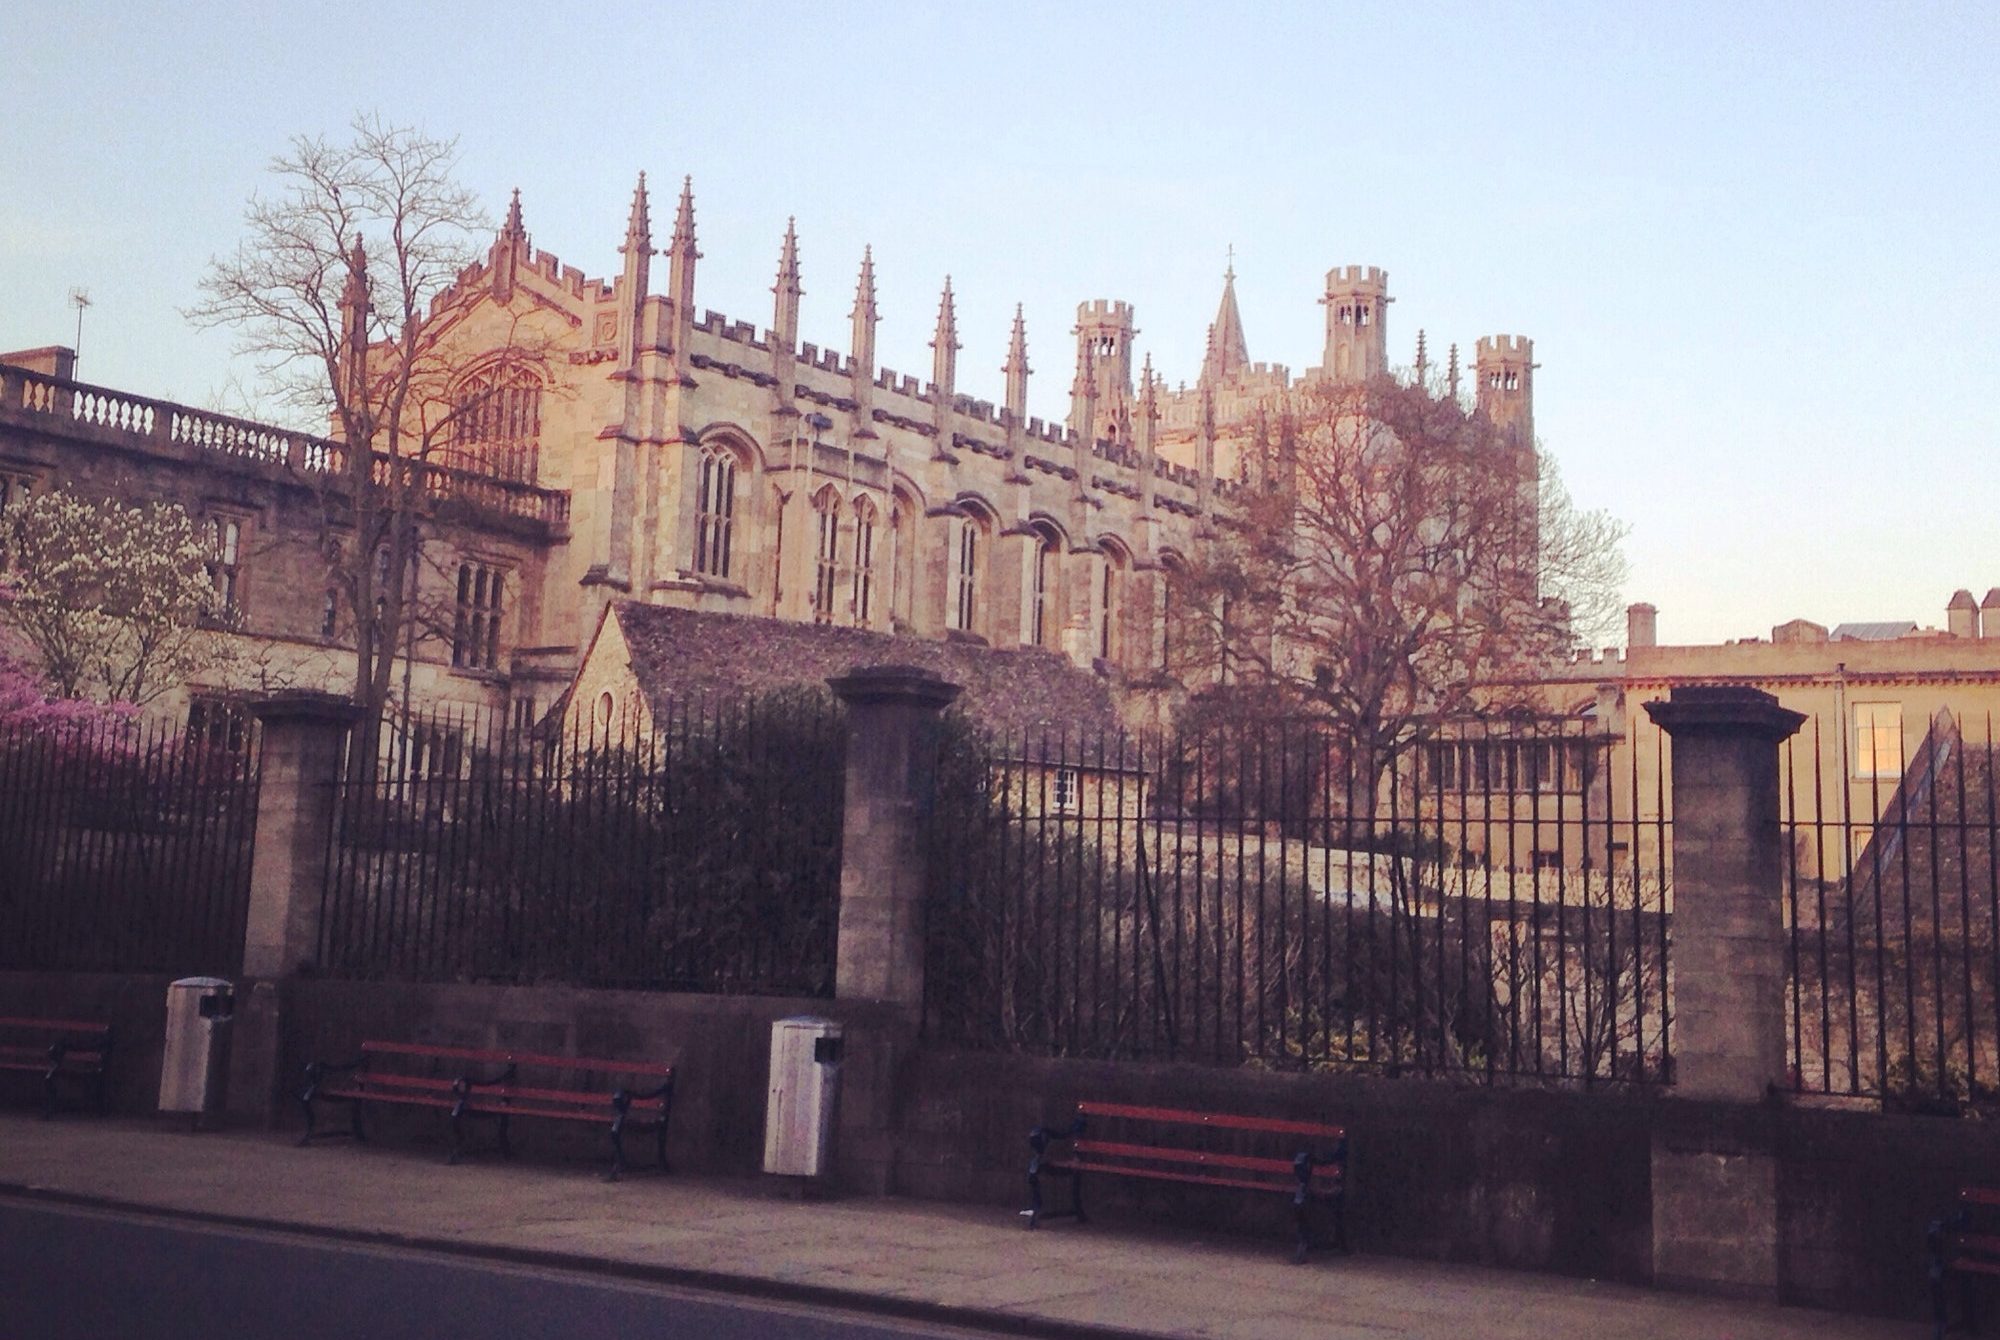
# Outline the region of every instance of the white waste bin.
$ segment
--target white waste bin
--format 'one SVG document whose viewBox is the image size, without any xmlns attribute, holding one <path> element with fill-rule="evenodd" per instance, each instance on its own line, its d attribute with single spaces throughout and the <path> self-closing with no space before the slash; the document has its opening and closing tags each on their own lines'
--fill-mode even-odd
<svg viewBox="0 0 2000 1340">
<path fill-rule="evenodd" d="M 224 1102 L 234 1001 L 232 982 L 214 977 L 190 977 L 172 982 L 168 989 L 159 1107 L 162 1112 L 187 1113 L 198 1117 L 220 1110 Z"/>
<path fill-rule="evenodd" d="M 772 1032 L 764 1166 L 765 1173 L 807 1177 L 821 1176 L 829 1167 L 836 1116 L 843 1028 L 839 1022 L 822 1018 L 801 1016 L 774 1021 Z"/>
</svg>

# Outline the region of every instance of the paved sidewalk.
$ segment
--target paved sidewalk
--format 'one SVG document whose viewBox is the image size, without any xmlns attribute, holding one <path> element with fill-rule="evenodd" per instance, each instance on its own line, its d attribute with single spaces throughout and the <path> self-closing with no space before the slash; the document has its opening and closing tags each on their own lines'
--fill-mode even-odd
<svg viewBox="0 0 2000 1340">
<path fill-rule="evenodd" d="M 896 1200 L 797 1201 L 768 1194 L 757 1181 L 641 1174 L 606 1185 L 586 1165 L 479 1160 L 448 1168 L 434 1149 L 337 1143 L 297 1149 L 285 1135 L 238 1131 L 194 1135 L 167 1120 L 64 1118 L 47 1123 L 10 1111 L 0 1115 L 0 1194 L 39 1195 L 350 1238 L 393 1242 L 661 1280 L 1035 1334 L 1176 1336 L 1253 1340 L 1308 1336 L 1342 1340 L 1592 1337 L 1658 1340 L 1853 1340 L 1924 1335 L 1922 1325 L 1690 1297 L 1557 1277 L 1369 1256 L 1317 1258 L 1304 1267 L 1289 1266 L 1283 1242 L 1059 1223 L 1028 1235 L 1006 1211 Z"/>
</svg>

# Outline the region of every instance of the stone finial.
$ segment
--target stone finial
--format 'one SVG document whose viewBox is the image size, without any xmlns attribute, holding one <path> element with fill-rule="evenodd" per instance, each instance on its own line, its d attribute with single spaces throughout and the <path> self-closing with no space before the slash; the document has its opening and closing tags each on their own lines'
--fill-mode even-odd
<svg viewBox="0 0 2000 1340">
<path fill-rule="evenodd" d="M 772 330 L 780 347 L 788 352 L 796 345 L 798 331 L 799 305 L 802 290 L 795 219 L 788 218 L 787 229 L 782 244 L 776 280 L 772 290 L 775 296 Z"/>
<path fill-rule="evenodd" d="M 1455 342 L 1449 346 L 1447 366 L 1447 383 L 1448 395 L 1456 400 L 1460 393 L 1460 365 L 1458 347 Z"/>
<path fill-rule="evenodd" d="M 528 239 L 523 220 L 520 189 L 516 187 L 512 192 L 511 199 L 499 237 L 503 241 L 523 245 L 527 243 Z"/>
<path fill-rule="evenodd" d="M 865 246 L 857 282 L 854 306 L 850 314 L 851 322 L 850 354 L 858 386 L 871 380 L 875 356 L 875 340 L 878 317 L 875 276 L 872 260 L 872 246 Z"/>
<path fill-rule="evenodd" d="M 1426 332 L 1420 328 L 1417 333 L 1415 359 L 1414 363 L 1416 383 L 1419 388 L 1425 387 L 1429 364 L 1427 350 L 1427 341 Z"/>
<path fill-rule="evenodd" d="M 696 249 L 693 202 L 690 176 L 684 177 L 683 190 L 680 196 L 671 246 L 675 253 L 699 260 L 700 254 Z"/>
<path fill-rule="evenodd" d="M 934 359 L 932 382 L 942 397 L 942 403 L 948 403 L 955 390 L 955 370 L 956 354 L 962 347 L 957 339 L 954 298 L 950 277 L 946 276 L 940 302 L 936 331 L 932 344 Z"/>
<path fill-rule="evenodd" d="M 1028 360 L 1023 307 L 1018 302 L 1010 336 L 1008 355 L 1002 370 L 1006 380 L 1006 409 L 1013 422 L 1018 423 L 1025 419 L 1027 383 L 1031 370 Z"/>
<path fill-rule="evenodd" d="M 649 204 L 645 173 L 640 171 L 632 202 L 624 244 L 620 248 L 621 254 L 630 254 L 636 252 L 650 254 L 652 240 L 650 232 Z"/>
</svg>

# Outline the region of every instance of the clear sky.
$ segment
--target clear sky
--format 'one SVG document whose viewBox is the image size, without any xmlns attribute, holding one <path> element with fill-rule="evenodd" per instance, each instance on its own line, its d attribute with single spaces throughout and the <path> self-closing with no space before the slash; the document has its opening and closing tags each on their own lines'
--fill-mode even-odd
<svg viewBox="0 0 2000 1340">
<path fill-rule="evenodd" d="M 340 131 L 358 109 L 461 138 L 463 176 L 498 210 L 518 185 L 533 240 L 593 275 L 612 275 L 636 172 L 655 182 L 656 235 L 683 173 L 696 182 L 700 304 L 767 325 L 779 238 L 796 214 L 805 269 L 804 338 L 842 348 L 862 244 L 876 248 L 884 365 L 923 374 L 943 276 L 959 295 L 961 389 L 996 400 L 1012 305 L 1027 307 L 1035 413 L 1066 412 L 1075 303 L 1110 296 L 1136 304 L 1141 346 L 1170 381 L 1194 378 L 1231 244 L 1251 356 L 1301 369 L 1319 362 L 1324 270 L 1358 262 L 1390 271 L 1392 359 L 1407 363 L 1420 326 L 1436 349 L 1504 331 L 1536 340 L 1538 431 L 1580 501 L 1630 521 L 1631 597 L 1660 605 L 1663 642 L 1761 635 L 1786 618 L 1941 620 L 1951 591 L 2000 585 L 2000 334 L 2000 4 L 1231 4 L 1175 6 L 670 3 L 617 5 L 258 4 L 12 4 L 0 12 L 0 349 L 72 341 L 71 287 L 89 289 L 80 372 L 86 381 L 208 405 L 239 375 L 227 335 L 195 332 L 182 318 L 208 257 L 234 247 L 244 201 L 291 134 Z"/>
</svg>

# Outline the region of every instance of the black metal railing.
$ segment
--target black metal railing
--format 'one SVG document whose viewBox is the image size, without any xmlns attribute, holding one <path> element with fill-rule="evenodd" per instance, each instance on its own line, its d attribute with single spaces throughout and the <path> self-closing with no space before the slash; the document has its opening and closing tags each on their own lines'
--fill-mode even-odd
<svg viewBox="0 0 2000 1340">
<path fill-rule="evenodd" d="M 1941 712 L 1930 720 L 1907 758 L 1900 706 L 1864 703 L 1835 721 L 1812 720 L 1785 749 L 1782 770 L 1785 908 L 1789 928 L 1787 1017 L 1793 1085 L 1802 1092 L 1951 1106 L 2000 1100 L 2000 866 L 1995 859 L 2000 820 L 1993 722 Z"/>
<path fill-rule="evenodd" d="M 1190 1060 L 1226 1065 L 1654 1083 L 1670 1077 L 1670 848 L 1666 740 L 1648 725 L 1616 738 L 1571 720 L 1458 726 L 1388 756 L 1366 757 L 1317 724 L 1283 721 L 1205 728 L 1169 738 L 1034 736 L 985 741 L 960 724 L 946 732 L 933 815 L 925 1025 L 933 1038 L 966 1046 L 1097 1057 Z"/>
<path fill-rule="evenodd" d="M 155 724 L 101 723 L 0 729 L 0 969 L 234 974 L 241 966 L 258 792 L 254 727 L 224 746 Z"/>
<path fill-rule="evenodd" d="M 735 702 L 675 703 L 654 717 L 599 720 L 584 703 L 561 729 L 540 735 L 499 726 L 484 714 L 444 712 L 386 725 L 376 767 L 338 785 L 334 831 L 328 852 L 319 964 L 329 976 L 431 981 L 473 981 L 805 995 L 831 995 L 837 915 L 844 759 L 838 708 L 825 694 Z"/>
</svg>

